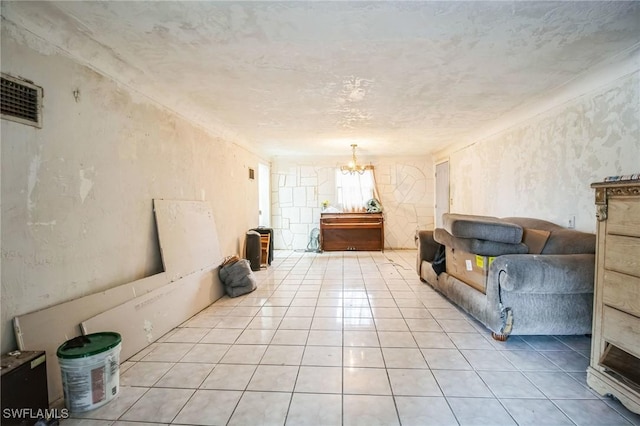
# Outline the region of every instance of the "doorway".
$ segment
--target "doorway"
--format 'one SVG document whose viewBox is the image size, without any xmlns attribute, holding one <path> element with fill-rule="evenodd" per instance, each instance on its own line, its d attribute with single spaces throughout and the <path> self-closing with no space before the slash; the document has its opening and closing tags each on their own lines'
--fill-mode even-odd
<svg viewBox="0 0 640 426">
<path fill-rule="evenodd" d="M 445 161 L 436 165 L 436 186 L 435 191 L 436 195 L 435 204 L 435 228 L 442 228 L 442 215 L 449 212 L 450 204 L 449 172 L 449 162 Z"/>
<path fill-rule="evenodd" d="M 258 175 L 259 197 L 259 226 L 270 228 L 270 166 L 263 163 L 258 163 Z"/>
</svg>

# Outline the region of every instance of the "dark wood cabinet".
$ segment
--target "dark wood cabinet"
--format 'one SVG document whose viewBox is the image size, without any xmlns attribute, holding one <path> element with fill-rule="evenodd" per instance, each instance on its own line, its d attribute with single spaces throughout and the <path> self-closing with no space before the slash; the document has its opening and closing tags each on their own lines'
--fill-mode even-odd
<svg viewBox="0 0 640 426">
<path fill-rule="evenodd" d="M 37 412 L 43 412 L 49 409 L 46 362 L 46 356 L 44 351 L 16 351 L 1 356 L 1 393 L 2 425 L 12 425 L 23 426 L 34 425 L 38 419 Z"/>
<path fill-rule="evenodd" d="M 344 251 L 348 250 L 367 251 L 383 251 L 384 247 L 384 221 L 382 213 L 322 213 L 320 223 L 320 235 L 322 250 L 327 251 Z"/>
</svg>

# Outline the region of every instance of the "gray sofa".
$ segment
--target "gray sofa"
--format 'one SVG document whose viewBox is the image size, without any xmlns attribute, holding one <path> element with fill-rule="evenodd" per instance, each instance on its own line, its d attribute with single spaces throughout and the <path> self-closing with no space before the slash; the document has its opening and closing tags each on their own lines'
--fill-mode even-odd
<svg viewBox="0 0 640 426">
<path fill-rule="evenodd" d="M 591 333 L 595 256 L 595 235 L 564 228 L 546 221 L 527 218 L 499 218 L 483 216 L 444 214 L 443 227 L 430 231 L 419 231 L 417 235 L 418 248 L 417 271 L 420 278 L 486 326 L 496 340 L 505 340 L 510 335 L 567 335 Z M 446 253 L 446 270 L 438 274 L 434 269 L 442 268 L 442 252 Z"/>
</svg>

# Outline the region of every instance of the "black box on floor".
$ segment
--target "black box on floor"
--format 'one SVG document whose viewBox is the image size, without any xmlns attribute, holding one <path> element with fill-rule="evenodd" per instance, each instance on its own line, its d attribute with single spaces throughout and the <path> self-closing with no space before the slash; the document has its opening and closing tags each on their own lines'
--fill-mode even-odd
<svg viewBox="0 0 640 426">
<path fill-rule="evenodd" d="M 48 413 L 49 408 L 46 365 L 46 356 L 44 351 L 15 351 L 1 356 L 0 382 L 1 390 L 0 396 L 1 404 L 1 424 L 6 425 L 34 425 L 38 420 L 39 414 Z"/>
</svg>

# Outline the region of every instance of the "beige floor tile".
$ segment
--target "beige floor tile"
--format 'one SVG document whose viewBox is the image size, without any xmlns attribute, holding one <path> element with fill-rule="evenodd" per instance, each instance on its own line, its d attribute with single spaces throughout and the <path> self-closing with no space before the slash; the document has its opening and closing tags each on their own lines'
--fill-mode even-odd
<svg viewBox="0 0 640 426">
<path fill-rule="evenodd" d="M 276 331 L 270 344 L 279 345 L 305 345 L 310 330 L 280 330 L 280 329 Z"/>
<path fill-rule="evenodd" d="M 502 425 L 516 425 L 516 423 L 506 410 L 503 407 L 497 399 L 487 398 L 447 398 L 451 408 L 461 426 L 477 426 L 485 425 L 489 426 Z"/>
<path fill-rule="evenodd" d="M 281 345 L 269 345 L 266 350 L 259 364 L 284 365 L 300 365 L 304 351 L 305 346 Z"/>
<path fill-rule="evenodd" d="M 472 332 L 470 333 L 476 332 L 476 329 L 465 319 L 436 319 L 445 332 Z"/>
<path fill-rule="evenodd" d="M 388 373 L 391 385 L 392 391 L 395 396 L 442 396 L 442 393 L 433 375 L 430 370 L 410 369 L 389 369 Z"/>
<path fill-rule="evenodd" d="M 379 331 L 378 335 L 381 347 L 394 347 L 398 348 L 402 347 L 409 348 L 416 348 L 417 344 L 413 336 L 410 332 L 406 331 Z"/>
<path fill-rule="evenodd" d="M 342 346 L 343 338 L 342 331 L 336 330 L 311 330 L 309 334 L 307 342 L 307 346 Z"/>
<path fill-rule="evenodd" d="M 259 365 L 247 387 L 247 390 L 258 391 L 290 392 L 293 391 L 299 367 L 295 366 Z"/>
<path fill-rule="evenodd" d="M 396 307 L 375 307 L 371 308 L 374 319 L 389 318 L 394 318 L 396 319 L 403 318 L 400 310 Z"/>
<path fill-rule="evenodd" d="M 451 340 L 446 333 L 442 332 L 412 332 L 417 343 L 420 348 L 456 348 L 455 344 Z"/>
<path fill-rule="evenodd" d="M 121 418 L 121 420 L 150 422 L 161 423 L 170 423 L 186 403 L 195 391 L 190 389 L 174 389 L 152 388 L 147 391 Z"/>
<path fill-rule="evenodd" d="M 360 331 L 344 330 L 344 347 L 351 346 L 380 347 L 380 345 L 376 331 Z"/>
<path fill-rule="evenodd" d="M 285 421 L 291 398 L 291 393 L 271 392 L 245 392 L 240 401 L 227 426 L 267 425 L 283 425 Z"/>
<path fill-rule="evenodd" d="M 292 306 L 288 308 L 286 312 L 286 316 L 295 317 L 313 317 L 315 313 L 316 308 L 315 307 L 315 299 L 310 299 L 304 298 L 309 303 L 305 305 L 301 305 L 302 302 L 294 303 L 292 301 Z M 294 299 L 294 302 L 298 299 Z"/>
<path fill-rule="evenodd" d="M 473 369 L 458 349 L 421 349 L 422 352 L 428 365 L 432 369 L 470 370 Z"/>
<path fill-rule="evenodd" d="M 342 426 L 342 399 L 341 395 L 320 394 L 294 393 L 291 402 L 286 421 L 286 426 Z"/>
<path fill-rule="evenodd" d="M 258 364 L 267 348 L 267 345 L 239 345 L 235 344 L 230 348 L 220 361 L 220 363 L 229 364 Z"/>
<path fill-rule="evenodd" d="M 472 371 L 450 370 L 431 370 L 434 376 L 443 393 L 447 397 L 476 397 L 483 398 L 494 397 L 491 392 L 481 379 L 476 372 Z"/>
<path fill-rule="evenodd" d="M 218 425 L 225 425 L 229 419 L 242 395 L 241 391 L 197 390 L 175 419 L 174 422 L 180 424 L 211 426 Z"/>
<path fill-rule="evenodd" d="M 400 307 L 400 312 L 401 310 L 402 316 L 406 319 L 431 319 L 432 317 L 428 310 L 423 307 Z M 414 299 L 405 299 L 408 300 L 416 300 Z"/>
<path fill-rule="evenodd" d="M 385 366 L 381 350 L 380 348 L 362 347 L 345 347 L 343 353 L 343 362 L 345 367 L 371 367 L 384 368 Z"/>
<path fill-rule="evenodd" d="M 310 317 L 293 317 L 285 316 L 279 325 L 278 330 L 309 330 L 311 326 L 312 318 Z"/>
<path fill-rule="evenodd" d="M 363 368 L 345 367 L 343 370 L 343 393 L 348 394 L 375 395 L 392 395 L 388 379 L 387 372 L 384 368 Z"/>
<path fill-rule="evenodd" d="M 343 426 L 387 426 L 400 425 L 394 402 L 393 397 L 389 396 L 357 395 L 344 395 L 343 400 Z"/>
<path fill-rule="evenodd" d="M 328 393 L 342 393 L 342 367 L 325 367 L 301 366 L 298 375 L 295 387 L 295 392 Z"/>
<path fill-rule="evenodd" d="M 273 330 L 277 329 L 283 317 L 281 316 L 257 316 L 248 324 L 247 329 L 273 329 Z"/>
<path fill-rule="evenodd" d="M 243 331 L 240 329 L 217 329 L 212 329 L 209 333 L 204 336 L 199 343 L 206 343 L 229 344 L 233 344 Z"/>
<path fill-rule="evenodd" d="M 522 373 L 515 371 L 478 371 L 479 375 L 496 396 L 498 398 L 546 398 Z"/>
<path fill-rule="evenodd" d="M 416 348 L 382 348 L 383 355 L 385 364 L 387 368 L 413 368 L 424 369 L 428 368 L 427 364 L 421 351 Z"/>
<path fill-rule="evenodd" d="M 70 418 L 59 421 L 64 426 L 108 426 L 112 425 L 113 421 L 109 420 L 100 420 L 86 419 Z"/>
<path fill-rule="evenodd" d="M 401 422 L 403 426 L 457 426 L 458 423 L 445 398 L 441 397 L 395 397 L 396 402 Z"/>
<path fill-rule="evenodd" d="M 214 344 L 198 343 L 179 361 L 182 363 L 218 363 L 231 346 L 227 344 Z"/>
<path fill-rule="evenodd" d="M 301 365 L 322 366 L 336 366 L 341 367 L 343 362 L 342 355 L 342 347 L 322 346 L 307 346 L 304 352 L 304 355 L 302 359 Z"/>
<path fill-rule="evenodd" d="M 155 384 L 155 387 L 182 388 L 189 388 L 194 389 L 198 388 L 214 368 L 214 364 L 198 363 L 177 363 Z"/>
<path fill-rule="evenodd" d="M 245 329 L 242 333 L 238 338 L 236 342 L 238 344 L 269 344 L 271 341 L 276 331 L 275 329 Z"/>
<path fill-rule="evenodd" d="M 545 399 L 524 399 L 519 398 L 515 399 L 501 399 L 500 401 L 518 425 L 527 426 L 550 425 L 575 425 L 552 401 Z"/>
<path fill-rule="evenodd" d="M 318 317 L 314 317 L 311 323 L 311 330 L 342 330 L 342 318 Z"/>
<path fill-rule="evenodd" d="M 218 364 L 200 386 L 204 389 L 229 390 L 245 390 L 257 367 L 256 365 Z"/>
<path fill-rule="evenodd" d="M 376 329 L 375 324 L 373 318 L 343 318 L 343 327 L 344 331 L 375 331 Z"/>
<path fill-rule="evenodd" d="M 378 331 L 410 331 L 404 319 L 392 319 L 382 318 L 380 319 L 375 319 L 376 327 Z"/>
<path fill-rule="evenodd" d="M 246 328 L 251 321 L 253 317 L 241 316 L 227 316 L 222 319 L 216 326 L 217 329 L 242 329 Z"/>
<path fill-rule="evenodd" d="M 196 343 L 200 341 L 210 330 L 209 328 L 180 328 L 175 330 L 175 331 L 171 336 L 164 340 L 165 342 L 180 343 Z"/>
<path fill-rule="evenodd" d="M 183 357 L 194 347 L 195 343 L 158 343 L 151 352 L 144 357 L 141 361 L 170 362 L 177 362 Z"/>
<path fill-rule="evenodd" d="M 173 363 L 159 362 L 138 362 L 128 369 L 125 373 L 120 376 L 120 386 L 134 386 L 151 387 L 174 365 Z"/>
<path fill-rule="evenodd" d="M 117 419 L 145 394 L 150 389 L 145 387 L 137 387 L 121 386 L 117 397 L 100 407 L 86 412 L 78 413 L 71 413 L 72 418 L 85 419 L 114 420 Z"/>
</svg>

